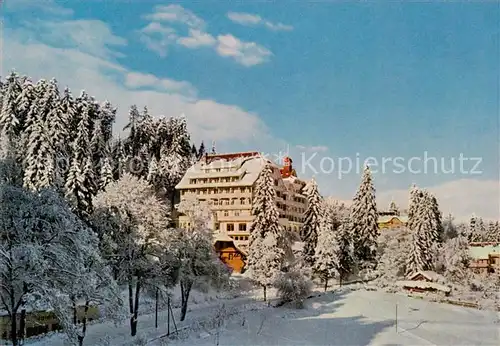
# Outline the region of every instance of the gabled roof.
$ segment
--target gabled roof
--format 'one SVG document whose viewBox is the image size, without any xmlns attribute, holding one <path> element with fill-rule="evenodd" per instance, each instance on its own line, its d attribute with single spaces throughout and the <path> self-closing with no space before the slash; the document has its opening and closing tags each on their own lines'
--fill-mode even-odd
<svg viewBox="0 0 500 346">
<path fill-rule="evenodd" d="M 390 221 L 393 219 L 397 219 L 404 223 L 407 223 L 408 221 L 408 217 L 406 216 L 399 216 L 393 215 L 390 215 L 386 216 L 381 216 L 379 217 L 377 222 L 380 223 L 385 223 Z"/>
<path fill-rule="evenodd" d="M 401 287 L 405 287 L 425 289 L 429 289 L 429 288 L 448 293 L 451 291 L 451 288 L 447 286 L 433 282 L 415 281 L 407 280 L 405 281 L 397 281 L 396 284 L 397 285 Z"/>
<path fill-rule="evenodd" d="M 439 280 L 440 276 L 436 272 L 432 271 L 418 271 L 408 276 L 408 280 L 412 280 L 419 275 L 421 275 L 428 279 L 429 280 L 434 282 Z"/>
<path fill-rule="evenodd" d="M 189 168 L 179 183 L 174 187 L 177 189 L 191 188 L 194 186 L 189 183 L 190 179 L 197 178 L 211 178 L 227 176 L 241 176 L 241 179 L 234 183 L 224 183 L 229 186 L 232 184 L 239 186 L 252 186 L 267 163 L 271 164 L 276 167 L 278 166 L 271 161 L 264 158 L 260 155 L 232 157 L 228 156 L 231 159 L 226 159 L 220 155 L 214 157 L 211 161 L 207 163 L 202 159 Z M 227 169 L 230 171 L 222 172 L 210 172 L 214 169 Z"/>
<path fill-rule="evenodd" d="M 213 245 L 214 245 L 218 242 L 227 242 L 232 243 L 232 246 L 244 255 L 246 256 L 248 255 L 247 251 L 239 247 L 238 246 L 234 241 L 234 239 L 229 236 L 226 232 L 222 231 L 214 233 L 213 241 Z"/>
</svg>

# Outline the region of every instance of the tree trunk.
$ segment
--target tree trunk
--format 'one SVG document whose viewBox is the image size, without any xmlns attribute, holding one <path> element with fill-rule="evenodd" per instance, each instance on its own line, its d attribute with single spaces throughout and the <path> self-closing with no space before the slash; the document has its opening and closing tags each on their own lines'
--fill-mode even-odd
<svg viewBox="0 0 500 346">
<path fill-rule="evenodd" d="M 82 319 L 82 331 L 81 335 L 78 335 L 78 340 L 79 346 L 83 346 L 83 342 L 86 334 L 87 326 L 87 318 L 89 307 L 89 301 L 86 301 L 85 305 L 84 312 Z"/>
<path fill-rule="evenodd" d="M 73 316 L 73 324 L 76 325 L 77 323 L 77 308 L 76 304 L 75 299 L 74 297 L 71 298 L 72 302 Z"/>
<path fill-rule="evenodd" d="M 328 277 L 325 277 L 324 280 L 325 281 L 324 290 L 326 293 L 328 286 Z"/>
<path fill-rule="evenodd" d="M 137 334 L 138 314 L 139 302 L 141 285 L 140 284 L 140 278 L 137 278 L 136 286 L 135 291 L 135 301 L 132 301 L 132 296 L 129 297 L 129 301 L 132 305 L 132 315 L 130 320 L 131 332 L 131 336 L 135 336 Z M 129 287 L 129 291 L 130 293 L 132 289 L 132 285 L 130 283 Z"/>
<path fill-rule="evenodd" d="M 11 328 L 11 341 L 13 346 L 17 346 L 18 344 L 17 324 L 17 314 L 16 312 L 12 312 L 10 316 Z"/>
<path fill-rule="evenodd" d="M 188 282 L 189 283 L 182 283 L 181 281 L 181 304 L 182 302 L 181 310 L 181 314 L 180 321 L 184 321 L 187 311 L 188 301 L 190 292 L 192 287 L 192 283 Z"/>
<path fill-rule="evenodd" d="M 263 285 L 263 293 L 264 301 L 267 301 L 266 290 L 267 292 L 267 286 Z"/>
</svg>

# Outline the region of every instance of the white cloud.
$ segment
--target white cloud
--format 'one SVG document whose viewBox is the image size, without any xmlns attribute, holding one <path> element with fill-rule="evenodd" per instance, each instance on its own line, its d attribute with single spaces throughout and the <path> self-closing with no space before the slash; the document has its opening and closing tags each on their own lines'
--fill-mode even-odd
<svg viewBox="0 0 500 346">
<path fill-rule="evenodd" d="M 252 66 L 266 62 L 272 54 L 268 49 L 254 42 L 245 42 L 237 38 L 230 34 L 220 35 L 216 38 L 211 34 L 206 31 L 206 25 L 204 21 L 193 13 L 179 5 L 171 5 L 165 6 L 162 5 L 154 7 L 154 12 L 143 17 L 151 21 L 144 28 L 140 30 L 141 40 L 149 49 L 157 53 L 161 57 L 166 57 L 168 52 L 168 47 L 174 45 L 179 45 L 190 49 L 207 48 L 212 48 L 219 56 L 231 58 L 238 63 L 247 67 Z M 170 26 L 176 24 L 181 24 L 178 31 Z M 179 30 L 187 30 L 185 34 L 180 34 Z M 168 27 L 163 24 L 168 22 Z"/>
<path fill-rule="evenodd" d="M 210 46 L 214 45 L 216 41 L 214 37 L 207 33 L 194 29 L 189 29 L 189 36 L 176 39 L 179 44 L 189 48 L 197 48 L 203 46 Z"/>
<path fill-rule="evenodd" d="M 246 42 L 242 41 L 230 34 L 221 35 L 216 38 L 218 39 L 217 52 L 222 56 L 227 57 L 231 57 L 244 66 L 253 66 L 267 61 L 272 54 L 272 52 L 260 45 L 254 42 Z"/>
<path fill-rule="evenodd" d="M 135 89 L 145 88 L 149 88 L 170 93 L 176 93 L 188 96 L 196 96 L 196 90 L 190 83 L 183 81 L 177 81 L 170 79 L 164 79 L 158 78 L 151 74 L 147 74 L 135 72 L 130 72 L 125 75 L 125 85 L 130 88 Z"/>
<path fill-rule="evenodd" d="M 21 23 L 26 30 L 18 30 L 16 33 L 21 40 L 31 41 L 35 38 L 46 43 L 66 48 L 75 48 L 81 51 L 94 55 L 98 55 L 102 57 L 121 56 L 113 47 L 125 46 L 127 42 L 126 40 L 113 34 L 107 25 L 98 20 L 62 20 L 47 22 L 38 20 Z"/>
<path fill-rule="evenodd" d="M 467 221 L 473 213 L 486 219 L 493 219 L 500 220 L 500 181 L 496 180 L 460 179 L 434 186 L 426 187 L 430 192 L 435 194 L 440 206 L 443 215 L 453 214 L 457 220 Z M 409 195 L 410 186 L 407 190 L 400 190 L 382 191 L 377 193 L 377 202 L 381 208 L 387 207 L 392 199 L 403 209 L 408 207 Z"/>
<path fill-rule="evenodd" d="M 108 36 L 109 28 L 102 22 L 91 21 L 87 26 L 94 25 L 93 35 L 100 38 L 96 40 L 85 40 L 85 45 L 79 45 L 74 42 L 71 46 L 64 42 L 60 42 L 46 35 L 37 36 L 31 31 L 36 28 L 18 28 L 14 30 L 8 28 L 4 34 L 3 53 L 1 57 L 2 75 L 14 68 L 20 73 L 30 76 L 35 79 L 56 77 L 61 87 L 69 86 L 75 95 L 83 88 L 102 102 L 105 98 L 118 107 L 116 130 L 121 130 L 127 121 L 127 114 L 129 106 L 136 103 L 138 107 L 148 106 L 151 114 L 159 116 L 177 116 L 184 113 L 188 120 L 189 129 L 193 136 L 193 140 L 217 140 L 218 144 L 250 142 L 257 143 L 268 137 L 266 126 L 256 114 L 250 113 L 235 105 L 222 104 L 210 99 L 199 99 L 196 95 L 196 90 L 190 83 L 157 77 L 150 74 L 128 69 L 103 52 L 109 49 L 109 44 L 118 42 L 115 36 Z M 58 22 L 54 22 L 46 25 L 55 30 L 54 35 L 59 35 L 58 30 L 70 28 L 74 30 L 82 26 Z M 77 40 L 78 36 L 68 33 L 68 39 Z M 30 36 L 36 38 L 29 40 L 23 39 Z M 57 23 L 61 23 L 62 27 L 58 28 Z"/>
<path fill-rule="evenodd" d="M 153 13 L 146 16 L 145 18 L 152 21 L 161 22 L 175 22 L 184 24 L 192 28 L 202 28 L 205 24 L 205 22 L 191 11 L 188 10 L 177 4 L 172 4 L 170 5 L 158 5 L 154 7 Z"/>
<path fill-rule="evenodd" d="M 321 145 L 313 146 L 300 145 L 296 145 L 296 148 L 302 151 L 309 152 L 324 152 L 328 151 L 328 147 L 326 146 Z"/>
<path fill-rule="evenodd" d="M 284 24 L 279 22 L 278 23 L 274 23 L 270 21 L 263 19 L 261 16 L 247 13 L 237 12 L 228 12 L 227 15 L 228 19 L 235 23 L 246 26 L 256 26 L 261 25 L 266 27 L 274 31 L 289 31 L 293 30 L 293 26 Z"/>
</svg>

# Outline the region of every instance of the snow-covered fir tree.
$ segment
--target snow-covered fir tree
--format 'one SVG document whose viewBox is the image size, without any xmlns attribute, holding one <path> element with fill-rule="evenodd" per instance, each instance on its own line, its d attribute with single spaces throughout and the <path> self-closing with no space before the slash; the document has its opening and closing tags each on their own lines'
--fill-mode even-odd
<svg viewBox="0 0 500 346">
<path fill-rule="evenodd" d="M 266 289 L 273 284 L 278 277 L 285 260 L 286 251 L 284 248 L 286 245 L 286 241 L 283 237 L 284 232 L 279 221 L 279 213 L 276 204 L 276 192 L 274 188 L 274 179 L 273 168 L 270 163 L 266 163 L 265 167 L 261 172 L 255 186 L 254 201 L 252 208 L 252 213 L 254 219 L 250 227 L 249 245 L 248 266 L 252 280 L 264 288 L 264 299 L 266 299 Z"/>
<path fill-rule="evenodd" d="M 336 276 L 337 276 L 337 264 L 336 251 L 337 253 L 336 245 L 337 247 L 335 232 L 336 231 L 333 223 L 333 219 L 331 212 L 328 208 L 323 208 L 323 211 L 320 228 L 318 234 L 318 241 L 315 250 L 313 272 L 319 275 L 325 284 L 325 292 L 328 285 L 328 280 Z"/>
<path fill-rule="evenodd" d="M 410 249 L 407 260 L 406 271 L 408 275 L 420 270 L 432 270 L 434 260 L 433 255 L 433 245 L 436 241 L 433 237 L 433 229 L 435 226 L 434 214 L 431 208 L 422 205 L 417 209 L 416 222 L 412 223 L 412 227 L 410 230 L 412 234 L 412 240 L 410 244 Z"/>
<path fill-rule="evenodd" d="M 485 241 L 490 242 L 500 242 L 500 225 L 499 221 L 491 221 L 489 222 L 488 223 L 487 230 L 485 236 Z"/>
<path fill-rule="evenodd" d="M 443 234 L 444 230 L 442 222 L 442 216 L 437 199 L 434 195 L 427 191 L 424 191 L 424 199 L 423 203 L 425 203 L 424 206 L 430 209 L 432 213 L 432 219 L 433 223 L 432 232 L 432 239 L 433 243 L 441 244 L 443 242 L 444 236 Z"/>
<path fill-rule="evenodd" d="M 308 266 L 312 267 L 314 263 L 314 259 L 315 251 L 318 240 L 318 235 L 320 231 L 322 198 L 319 192 L 317 182 L 313 179 L 303 188 L 303 193 L 307 200 L 307 208 L 304 215 L 304 222 L 301 231 L 301 238 L 304 243 L 303 256 L 305 262 Z"/>
<path fill-rule="evenodd" d="M 390 205 L 389 206 L 388 212 L 389 212 L 395 215 L 399 215 L 400 213 L 399 209 L 394 201 L 391 201 Z"/>
<path fill-rule="evenodd" d="M 417 222 L 418 216 L 418 209 L 421 204 L 420 200 L 422 199 L 423 195 L 421 191 L 416 185 L 417 184 L 413 184 L 410 190 L 409 198 L 408 219 L 407 225 L 408 229 L 413 229 L 414 227 L 414 223 Z"/>
<path fill-rule="evenodd" d="M 360 270 L 366 269 L 367 270 L 373 269 L 376 265 L 376 257 L 377 239 L 379 235 L 379 230 L 377 222 L 378 216 L 375 197 L 375 189 L 373 185 L 371 173 L 368 166 L 364 170 L 360 186 L 353 199 L 353 203 L 351 207 L 351 214 L 350 218 L 352 227 L 351 231 L 354 249 L 354 255 L 359 266 Z"/>
<path fill-rule="evenodd" d="M 105 189 L 107 185 L 113 182 L 113 173 L 111 164 L 111 160 L 107 157 L 104 157 L 102 160 L 100 176 L 100 189 L 103 190 Z"/>
<path fill-rule="evenodd" d="M 22 84 L 18 75 L 13 70 L 7 77 L 2 89 L 2 107 L 0 111 L 0 131 L 7 135 L 12 136 L 19 133 L 19 128 L 21 125 L 21 119 L 19 118 L 18 105 L 18 97 L 22 91 Z"/>
<path fill-rule="evenodd" d="M 212 145 L 210 154 L 214 155 L 217 154 L 216 148 L 216 144 L 215 139 L 213 142 L 212 140 Z"/>
</svg>

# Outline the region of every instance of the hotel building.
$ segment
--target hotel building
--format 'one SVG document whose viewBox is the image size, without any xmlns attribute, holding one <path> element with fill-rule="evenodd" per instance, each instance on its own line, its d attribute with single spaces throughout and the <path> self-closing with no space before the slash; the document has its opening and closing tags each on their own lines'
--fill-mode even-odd
<svg viewBox="0 0 500 346">
<path fill-rule="evenodd" d="M 284 167 L 279 167 L 271 161 L 263 158 L 258 152 L 242 152 L 238 153 L 205 155 L 202 159 L 190 168 L 176 187 L 180 200 L 193 196 L 208 203 L 213 212 L 213 230 L 225 232 L 233 239 L 235 244 L 242 249 L 246 249 L 248 245 L 249 231 L 253 218 L 251 214 L 255 184 L 260 173 L 268 162 L 272 165 L 274 173 L 274 181 L 277 197 L 276 202 L 280 215 L 280 223 L 289 230 L 299 233 L 303 222 L 306 208 L 306 199 L 302 192 L 305 182 L 297 178 L 290 158 L 284 158 Z M 178 215 L 177 223 L 180 228 L 188 227 L 189 219 L 183 215 Z"/>
</svg>

